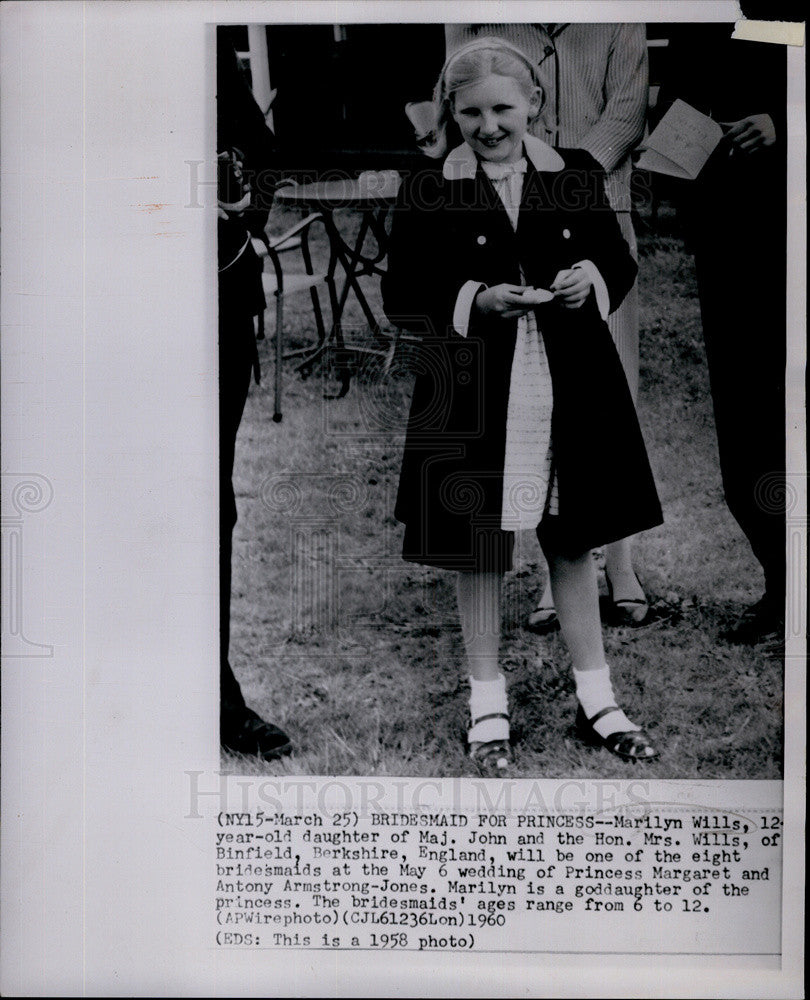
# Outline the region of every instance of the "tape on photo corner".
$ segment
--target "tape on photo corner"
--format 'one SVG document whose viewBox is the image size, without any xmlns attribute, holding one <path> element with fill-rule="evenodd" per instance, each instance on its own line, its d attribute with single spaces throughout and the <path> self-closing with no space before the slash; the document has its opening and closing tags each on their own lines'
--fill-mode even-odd
<svg viewBox="0 0 810 1000">
<path fill-rule="evenodd" d="M 805 22 L 770 21 L 742 19 L 736 22 L 732 37 L 736 39 L 765 42 L 788 45 L 803 46 L 805 35 Z"/>
</svg>

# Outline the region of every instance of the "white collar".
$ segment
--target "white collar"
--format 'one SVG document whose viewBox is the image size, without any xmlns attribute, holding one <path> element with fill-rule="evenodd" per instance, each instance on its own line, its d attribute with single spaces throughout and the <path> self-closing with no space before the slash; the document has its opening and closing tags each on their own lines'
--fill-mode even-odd
<svg viewBox="0 0 810 1000">
<path fill-rule="evenodd" d="M 523 141 L 526 157 L 536 170 L 546 172 L 556 172 L 565 168 L 565 163 L 559 153 L 546 143 L 534 136 L 526 135 Z M 446 158 L 443 165 L 443 177 L 447 180 L 473 179 L 477 171 L 478 161 L 471 147 L 465 142 L 451 151 Z"/>
</svg>

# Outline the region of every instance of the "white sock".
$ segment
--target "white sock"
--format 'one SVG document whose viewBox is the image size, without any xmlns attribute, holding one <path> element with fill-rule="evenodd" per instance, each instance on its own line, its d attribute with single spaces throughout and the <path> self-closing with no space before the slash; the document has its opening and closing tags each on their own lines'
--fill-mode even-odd
<svg viewBox="0 0 810 1000">
<path fill-rule="evenodd" d="M 478 681 L 470 676 L 470 712 L 472 722 L 483 717 L 499 713 L 508 714 L 508 708 L 505 677 L 502 673 L 493 681 Z M 488 718 L 473 725 L 468 732 L 468 742 L 487 742 L 509 739 L 509 718 Z"/>
<path fill-rule="evenodd" d="M 577 697 L 587 718 L 590 719 L 605 708 L 617 705 L 611 684 L 609 667 L 605 665 L 602 669 L 581 671 L 573 669 Z M 593 729 L 604 738 L 618 732 L 638 731 L 640 727 L 632 723 L 618 707 L 605 714 L 593 724 Z"/>
</svg>

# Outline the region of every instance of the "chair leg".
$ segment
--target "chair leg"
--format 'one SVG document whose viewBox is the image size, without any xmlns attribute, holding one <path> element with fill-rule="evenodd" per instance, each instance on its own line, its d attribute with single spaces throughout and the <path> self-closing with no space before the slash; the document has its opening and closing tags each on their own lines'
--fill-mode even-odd
<svg viewBox="0 0 810 1000">
<path fill-rule="evenodd" d="M 289 351 L 284 354 L 285 360 L 297 357 L 302 357 L 306 360 L 297 369 L 303 378 L 308 376 L 309 361 L 322 353 L 327 340 L 327 333 L 324 325 L 322 311 L 317 289 L 312 286 L 310 293 L 316 325 L 317 343 L 313 346 Z"/>
<path fill-rule="evenodd" d="M 324 325 L 320 301 L 317 288 L 311 287 L 310 292 L 318 338 L 318 342 L 317 346 L 320 347 L 326 341 L 326 333 Z"/>
<path fill-rule="evenodd" d="M 279 423 L 282 419 L 281 406 L 282 384 L 283 344 L 283 300 L 281 296 L 276 294 L 276 337 L 274 399 L 274 406 L 273 421 Z"/>
<path fill-rule="evenodd" d="M 334 319 L 337 314 L 335 310 L 335 297 L 334 284 L 329 277 L 325 281 L 329 291 L 329 299 L 332 316 L 332 324 L 328 331 L 324 325 L 323 312 L 319 295 L 316 288 L 310 289 L 318 339 L 316 346 L 305 351 L 290 352 L 285 356 L 289 357 L 293 354 L 305 354 L 304 360 L 298 366 L 296 370 L 304 380 L 312 373 L 315 364 L 328 351 L 334 340 L 342 346 L 340 330 Z"/>
<path fill-rule="evenodd" d="M 327 286 L 333 323 L 334 337 L 336 348 L 336 374 L 341 384 L 335 399 L 343 398 L 348 394 L 351 384 L 352 372 L 347 359 L 341 324 L 336 318 L 341 315 L 336 286 L 333 277 L 330 276 L 327 281 Z"/>
<path fill-rule="evenodd" d="M 382 370 L 382 375 L 386 377 L 389 373 L 394 359 L 399 339 L 399 329 L 397 328 L 391 336 L 389 349 L 384 360 Z"/>
</svg>

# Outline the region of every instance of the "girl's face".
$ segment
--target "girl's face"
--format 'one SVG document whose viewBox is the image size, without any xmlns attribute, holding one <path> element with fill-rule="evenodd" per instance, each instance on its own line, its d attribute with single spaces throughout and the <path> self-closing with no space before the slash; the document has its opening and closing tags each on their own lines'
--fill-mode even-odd
<svg viewBox="0 0 810 1000">
<path fill-rule="evenodd" d="M 491 74 L 458 90 L 455 94 L 453 116 L 459 127 L 464 139 L 480 159 L 492 162 L 508 163 L 518 160 L 522 154 L 522 146 L 530 118 L 539 108 L 539 92 L 535 92 L 528 98 L 517 80 L 511 77 Z"/>
</svg>

